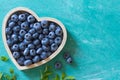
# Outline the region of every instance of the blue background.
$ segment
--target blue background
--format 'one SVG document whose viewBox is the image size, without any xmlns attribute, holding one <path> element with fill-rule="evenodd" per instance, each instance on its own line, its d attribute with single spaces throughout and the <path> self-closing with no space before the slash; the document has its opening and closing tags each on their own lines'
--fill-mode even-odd
<svg viewBox="0 0 120 80">
<path fill-rule="evenodd" d="M 20 6 L 29 8 L 35 12 L 39 17 L 52 17 L 58 19 L 63 22 L 64 26 L 65 25 L 68 32 L 68 39 L 66 45 L 60 54 L 47 64 L 52 65 L 53 65 L 56 60 L 60 60 L 63 64 L 63 66 L 62 70 L 55 70 L 55 72 L 61 73 L 59 72 L 65 71 L 68 75 L 72 75 L 76 77 L 77 80 L 120 80 L 120 0 L 68 0 L 0 0 L 0 55 L 4 55 L 8 56 L 4 46 L 3 44 L 2 35 L 2 23 L 4 18 L 8 11 L 16 7 L 20 7 Z M 9 71 L 9 67 L 13 67 L 14 68 L 17 75 L 18 80 L 39 80 L 40 76 L 40 69 L 42 69 L 45 65 L 32 69 L 23 71 L 19 71 L 10 60 L 7 63 L 0 61 L 0 71 L 3 72 L 7 72 Z M 63 60 L 62 55 L 64 51 L 66 51 L 70 52 L 73 57 L 74 61 L 75 62 L 71 65 L 65 64 L 67 63 Z"/>
</svg>

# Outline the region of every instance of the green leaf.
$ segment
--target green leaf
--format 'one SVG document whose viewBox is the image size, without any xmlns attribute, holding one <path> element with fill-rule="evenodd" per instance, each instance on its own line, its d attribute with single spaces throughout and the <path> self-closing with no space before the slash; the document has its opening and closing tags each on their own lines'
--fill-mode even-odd
<svg viewBox="0 0 120 80">
<path fill-rule="evenodd" d="M 10 80 L 16 80 L 16 77 L 14 73 L 13 75 L 12 75 Z"/>
<path fill-rule="evenodd" d="M 2 80 L 3 73 L 0 72 L 0 80 Z"/>
<path fill-rule="evenodd" d="M 44 72 L 50 71 L 51 70 L 51 66 L 46 66 Z"/>
<path fill-rule="evenodd" d="M 63 72 L 62 75 L 62 80 L 64 80 L 66 76 L 67 76 L 65 72 Z"/>
<path fill-rule="evenodd" d="M 14 73 L 14 69 L 12 68 L 10 68 L 9 71 L 12 75 Z"/>
<path fill-rule="evenodd" d="M 4 56 L 0 56 L 0 60 L 5 62 L 8 61 L 8 57 Z"/>
<path fill-rule="evenodd" d="M 75 80 L 75 77 L 71 76 L 67 76 L 66 78 L 65 76 L 65 80 Z"/>
<path fill-rule="evenodd" d="M 6 80 L 10 80 L 11 79 L 10 75 L 6 74 L 5 73 L 4 77 Z"/>
<path fill-rule="evenodd" d="M 58 74 L 57 74 L 54 79 L 55 80 L 60 80 L 60 78 Z"/>
</svg>

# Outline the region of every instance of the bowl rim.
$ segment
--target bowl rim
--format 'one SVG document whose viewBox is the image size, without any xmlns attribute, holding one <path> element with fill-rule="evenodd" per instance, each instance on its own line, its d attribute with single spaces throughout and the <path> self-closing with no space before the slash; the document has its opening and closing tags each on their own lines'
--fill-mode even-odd
<svg viewBox="0 0 120 80">
<path fill-rule="evenodd" d="M 67 38 L 67 32 L 65 26 L 62 24 L 63 23 L 58 20 L 54 18 L 48 17 L 38 17 L 37 14 L 28 8 L 22 7 L 16 7 L 18 8 L 14 8 L 8 12 L 6 16 L 4 18 L 2 26 L 2 34 L 3 42 L 8 54 L 12 61 L 19 70 L 24 70 L 36 67 L 40 66 L 48 62 L 54 58 L 54 57 L 58 55 L 65 45 Z M 17 12 L 18 11 L 23 11 L 28 12 L 36 18 L 36 20 L 41 21 L 41 20 L 45 20 L 52 21 L 56 23 L 62 28 L 63 32 L 63 38 L 62 42 L 59 47 L 54 53 L 53 51 L 53 54 L 49 56 L 49 57 L 43 60 L 36 63 L 32 64 L 28 66 L 20 66 L 17 62 L 12 55 L 12 53 L 8 46 L 7 42 L 6 39 L 7 41 L 6 36 L 5 29 L 7 25 L 6 25 L 8 20 L 13 13 Z"/>
</svg>

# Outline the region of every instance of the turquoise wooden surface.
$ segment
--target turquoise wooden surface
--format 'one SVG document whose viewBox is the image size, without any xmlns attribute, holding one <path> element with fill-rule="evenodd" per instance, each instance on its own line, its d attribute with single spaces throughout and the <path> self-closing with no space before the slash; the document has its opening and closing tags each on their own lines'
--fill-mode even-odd
<svg viewBox="0 0 120 80">
<path fill-rule="evenodd" d="M 68 0 L 0 0 L 0 52 L 0 56 L 4 55 L 8 56 L 3 44 L 2 35 L 2 22 L 4 17 L 10 9 L 21 6 L 29 8 L 36 12 L 36 14 L 40 17 L 47 16 L 55 18 L 61 20 L 66 27 L 68 32 L 68 38 L 67 43 L 63 50 L 60 54 L 47 64 L 52 65 L 53 65 L 56 60 L 59 59 L 63 62 L 63 69 L 61 70 L 57 70 L 58 73 L 62 71 L 66 71 L 68 75 L 72 75 L 76 77 L 77 80 L 120 80 L 120 0 Z M 8 72 L 10 66 L 14 68 L 18 78 L 18 80 L 39 80 L 40 74 L 40 70 L 45 65 L 32 69 L 23 71 L 19 71 L 10 60 L 6 63 L 0 61 L 0 71 L 4 72 Z M 66 64 L 64 60 L 62 60 L 62 55 L 64 51 L 66 51 L 70 52 L 74 59 L 74 63 L 71 65 Z"/>
</svg>

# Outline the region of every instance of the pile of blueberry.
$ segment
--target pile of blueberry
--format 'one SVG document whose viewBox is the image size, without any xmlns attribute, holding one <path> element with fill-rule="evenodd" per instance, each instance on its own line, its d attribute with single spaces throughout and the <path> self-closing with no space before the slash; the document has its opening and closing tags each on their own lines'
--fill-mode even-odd
<svg viewBox="0 0 120 80">
<path fill-rule="evenodd" d="M 63 39 L 63 32 L 61 28 L 57 23 L 45 20 L 39 21 L 36 20 L 34 16 L 26 12 L 17 12 L 13 14 L 12 14 L 7 22 L 6 31 L 6 35 L 7 43 L 11 51 L 14 58 L 15 58 L 19 65 L 23 66 L 27 66 L 38 62 L 45 59 L 51 55 L 51 54 L 57 50 L 61 43 Z"/>
</svg>

